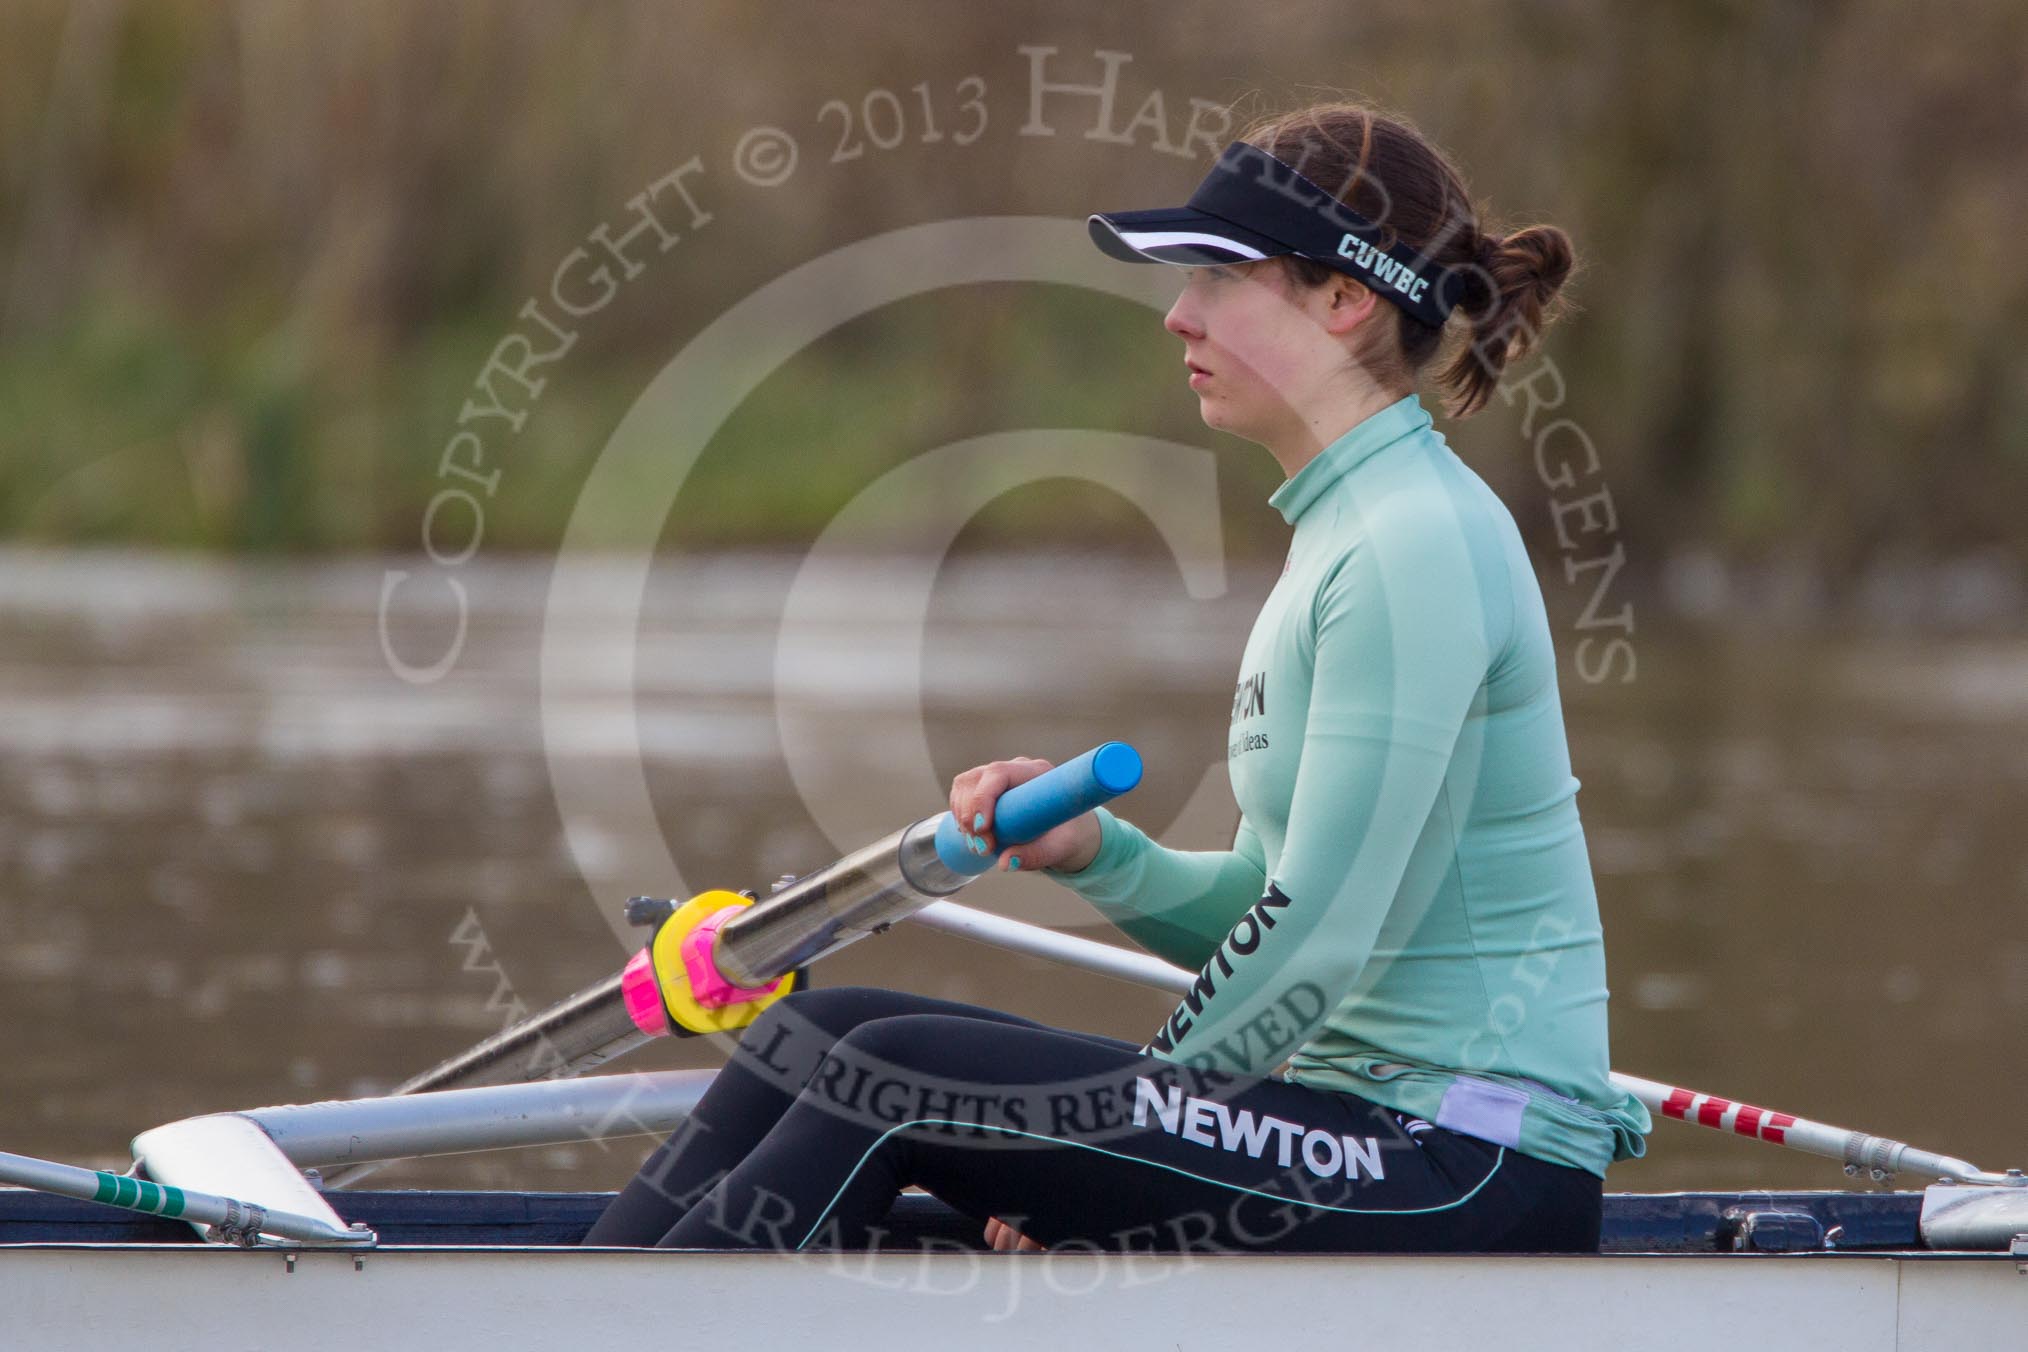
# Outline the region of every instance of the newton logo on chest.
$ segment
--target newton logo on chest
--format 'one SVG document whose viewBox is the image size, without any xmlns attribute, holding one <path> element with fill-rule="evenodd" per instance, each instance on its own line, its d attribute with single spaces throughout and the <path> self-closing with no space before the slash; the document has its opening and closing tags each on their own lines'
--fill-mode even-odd
<svg viewBox="0 0 2028 1352">
<path fill-rule="evenodd" d="M 1265 714 L 1265 672 L 1261 671 L 1246 677 L 1237 683 L 1233 705 L 1232 721 L 1236 721 Z"/>
</svg>

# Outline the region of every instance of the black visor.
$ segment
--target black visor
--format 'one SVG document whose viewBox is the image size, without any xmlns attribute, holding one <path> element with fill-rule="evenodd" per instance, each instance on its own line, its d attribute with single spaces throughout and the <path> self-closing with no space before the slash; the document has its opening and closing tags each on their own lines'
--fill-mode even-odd
<svg viewBox="0 0 2028 1352">
<path fill-rule="evenodd" d="M 1429 260 L 1261 148 L 1238 141 L 1227 148 L 1184 207 L 1094 214 L 1087 223 L 1093 240 L 1108 255 L 1128 262 L 1152 262 L 1191 266 L 1223 265 L 1285 255 L 1306 257 L 1351 276 L 1425 324 L 1441 328 L 1456 302 L 1456 286 Z"/>
</svg>

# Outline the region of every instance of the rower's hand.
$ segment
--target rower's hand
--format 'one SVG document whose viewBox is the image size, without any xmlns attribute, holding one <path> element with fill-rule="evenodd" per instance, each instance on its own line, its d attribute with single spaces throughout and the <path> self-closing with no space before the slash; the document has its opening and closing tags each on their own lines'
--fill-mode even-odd
<svg viewBox="0 0 2028 1352">
<path fill-rule="evenodd" d="M 995 1252 L 1027 1251 L 1043 1251 L 1044 1245 L 1021 1234 L 998 1218 L 990 1218 L 984 1230 L 984 1239 Z"/>
<path fill-rule="evenodd" d="M 982 839 L 999 853 L 999 868 L 1027 871 L 1053 867 L 1065 872 L 1079 872 L 1095 859 L 1101 844 L 1101 826 L 1095 814 L 1088 812 L 1051 830 L 1032 841 L 1001 849 L 994 835 L 996 802 L 1005 791 L 1053 769 L 1052 762 L 1030 756 L 992 762 L 963 772 L 953 780 L 949 807 L 962 832 Z"/>
</svg>

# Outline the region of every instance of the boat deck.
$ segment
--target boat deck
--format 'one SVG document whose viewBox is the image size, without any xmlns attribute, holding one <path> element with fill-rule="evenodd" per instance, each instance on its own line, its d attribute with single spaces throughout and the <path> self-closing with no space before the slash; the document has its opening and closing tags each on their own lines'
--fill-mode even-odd
<svg viewBox="0 0 2028 1352">
<path fill-rule="evenodd" d="M 1602 1253 L 1852 1252 L 1929 1258 L 1946 1257 L 1923 1247 L 1918 1232 L 1921 1192 L 1804 1192 L 1609 1194 L 1606 1200 Z M 378 1233 L 382 1247 L 552 1247 L 577 1245 L 608 1201 L 611 1194 L 361 1190 L 329 1192 L 326 1197 L 346 1220 L 364 1222 Z M 85 1202 L 18 1190 L 0 1189 L 0 1245 L 195 1243 L 190 1226 Z M 925 1195 L 906 1193 L 891 1214 L 890 1249 L 917 1250 L 927 1242 L 950 1248 L 982 1248 L 976 1224 Z"/>
</svg>

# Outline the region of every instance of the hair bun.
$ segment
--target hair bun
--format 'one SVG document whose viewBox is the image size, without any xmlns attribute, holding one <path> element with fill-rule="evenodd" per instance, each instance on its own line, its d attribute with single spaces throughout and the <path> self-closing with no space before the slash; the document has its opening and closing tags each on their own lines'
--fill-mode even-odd
<svg viewBox="0 0 2028 1352">
<path fill-rule="evenodd" d="M 1568 235 L 1556 226 L 1532 225 L 1516 233 L 1500 243 L 1499 249 L 1509 252 L 1533 277 L 1538 295 L 1546 300 L 1559 291 L 1574 269 L 1574 252 Z"/>
</svg>

